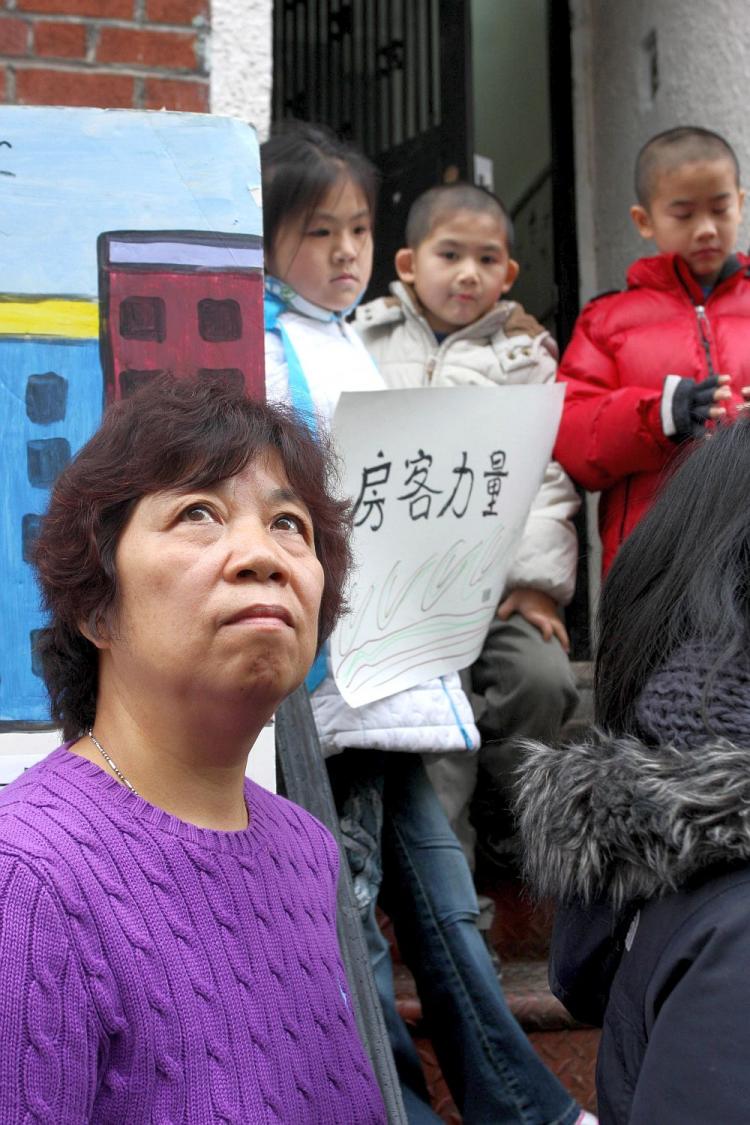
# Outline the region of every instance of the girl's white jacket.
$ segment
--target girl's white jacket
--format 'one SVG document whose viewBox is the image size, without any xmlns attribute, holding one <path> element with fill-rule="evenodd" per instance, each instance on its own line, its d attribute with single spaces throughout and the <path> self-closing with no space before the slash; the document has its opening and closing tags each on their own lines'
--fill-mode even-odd
<svg viewBox="0 0 750 1125">
<path fill-rule="evenodd" d="M 323 753 L 328 756 L 350 747 L 397 751 L 432 752 L 477 750 L 480 742 L 469 702 L 460 685 L 458 673 L 451 673 L 359 708 L 351 708 L 343 700 L 330 673 L 310 697 Z M 322 321 L 291 310 L 280 315 L 306 377 L 311 396 L 318 410 L 320 424 L 329 427 L 340 395 L 345 390 L 384 390 L 385 384 L 359 338 L 350 326 L 340 320 Z M 265 336 L 266 391 L 268 401 L 290 402 L 289 381 L 283 347 L 279 335 L 267 332 Z"/>
</svg>

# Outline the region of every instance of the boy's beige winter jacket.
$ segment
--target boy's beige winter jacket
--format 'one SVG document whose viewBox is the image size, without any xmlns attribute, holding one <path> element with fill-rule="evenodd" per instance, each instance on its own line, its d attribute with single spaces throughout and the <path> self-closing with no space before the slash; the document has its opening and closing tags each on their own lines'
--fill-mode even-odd
<svg viewBox="0 0 750 1125">
<path fill-rule="evenodd" d="M 394 389 L 430 386 L 518 385 L 554 382 L 558 349 L 551 335 L 515 301 L 501 301 L 481 318 L 438 342 L 410 288 L 397 281 L 391 285 L 391 296 L 362 305 L 356 313 L 356 327 L 387 385 Z M 556 461 L 551 460 L 532 507 L 506 586 L 506 593 L 521 586 L 544 590 L 562 606 L 570 602 L 576 581 L 577 540 L 572 521 L 580 502 L 571 481 Z"/>
</svg>

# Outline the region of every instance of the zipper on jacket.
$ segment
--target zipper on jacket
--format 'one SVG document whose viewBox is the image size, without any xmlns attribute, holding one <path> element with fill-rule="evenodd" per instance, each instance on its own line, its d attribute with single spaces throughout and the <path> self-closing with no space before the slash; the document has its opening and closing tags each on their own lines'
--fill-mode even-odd
<svg viewBox="0 0 750 1125">
<path fill-rule="evenodd" d="M 625 537 L 625 527 L 627 518 L 632 476 L 625 477 L 625 492 L 620 523 L 618 549 L 622 544 Z"/>
<path fill-rule="evenodd" d="M 437 363 L 437 354 L 433 354 L 428 358 L 425 371 L 428 384 L 431 383 L 433 374 Z"/>
<path fill-rule="evenodd" d="M 700 339 L 705 353 L 708 375 L 711 378 L 714 374 L 714 370 L 711 355 L 709 333 L 709 324 L 704 305 L 694 306 L 697 319 Z"/>
</svg>

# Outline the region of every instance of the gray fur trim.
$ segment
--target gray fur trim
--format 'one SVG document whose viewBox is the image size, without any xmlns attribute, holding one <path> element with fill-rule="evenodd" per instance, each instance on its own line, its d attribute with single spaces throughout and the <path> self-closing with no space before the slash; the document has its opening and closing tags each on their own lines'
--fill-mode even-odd
<svg viewBox="0 0 750 1125">
<path fill-rule="evenodd" d="M 674 891 L 695 873 L 714 864 L 750 860 L 750 750 L 716 738 L 697 748 L 649 747 L 631 737 L 616 738 L 594 730 L 586 742 L 555 748 L 526 742 L 525 759 L 519 770 L 516 809 L 524 845 L 526 876 L 537 894 L 562 900 L 579 899 L 587 903 L 605 897 L 615 905 Z"/>
</svg>

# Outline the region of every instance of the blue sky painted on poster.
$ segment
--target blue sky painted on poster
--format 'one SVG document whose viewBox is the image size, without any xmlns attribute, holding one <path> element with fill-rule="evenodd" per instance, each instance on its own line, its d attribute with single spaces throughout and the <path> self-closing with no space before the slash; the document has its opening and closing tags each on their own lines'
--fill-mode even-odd
<svg viewBox="0 0 750 1125">
<path fill-rule="evenodd" d="M 260 176 L 256 139 L 251 127 L 235 119 L 193 114 L 0 106 L 0 284 L 4 294 L 43 294 L 96 297 L 97 293 L 96 238 L 106 230 L 185 229 L 261 235 Z"/>
</svg>

